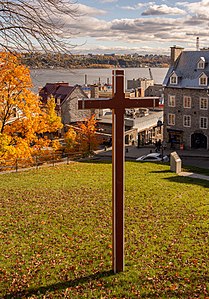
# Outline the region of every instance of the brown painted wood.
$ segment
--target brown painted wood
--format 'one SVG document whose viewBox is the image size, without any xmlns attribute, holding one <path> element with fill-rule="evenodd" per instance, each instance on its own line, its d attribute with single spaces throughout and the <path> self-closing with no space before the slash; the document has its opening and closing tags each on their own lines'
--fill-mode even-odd
<svg viewBox="0 0 209 299">
<path fill-rule="evenodd" d="M 121 96 L 119 102 L 114 95 L 112 99 L 102 98 L 104 99 L 92 99 L 86 100 L 88 99 L 80 100 L 78 102 L 78 109 L 92 109 L 90 108 L 99 109 L 103 109 L 107 108 L 112 109 L 118 109 L 123 107 L 127 109 L 130 108 L 135 108 L 139 107 L 148 108 L 159 107 L 159 97 L 145 97 L 129 99 L 130 98 L 121 98 Z"/>
<path fill-rule="evenodd" d="M 113 256 L 114 258 L 113 263 L 113 269 L 115 273 L 120 272 L 124 270 L 124 111 L 123 107 L 122 109 L 113 110 L 114 125 L 113 142 L 113 192 L 112 196 L 113 214 L 112 220 L 113 222 L 113 249 L 114 247 Z"/>
<path fill-rule="evenodd" d="M 124 162 L 125 158 L 124 151 L 124 132 L 125 128 L 124 123 L 125 108 L 150 107 L 159 107 L 159 97 L 147 97 L 130 99 L 125 97 L 124 84 L 124 70 L 112 70 L 112 84 L 113 94 L 112 99 L 100 99 L 80 100 L 78 103 L 78 109 L 92 109 L 90 108 L 99 109 L 108 108 L 112 109 L 112 142 L 113 146 L 112 151 L 112 219 L 112 268 L 115 274 L 124 270 Z"/>
</svg>

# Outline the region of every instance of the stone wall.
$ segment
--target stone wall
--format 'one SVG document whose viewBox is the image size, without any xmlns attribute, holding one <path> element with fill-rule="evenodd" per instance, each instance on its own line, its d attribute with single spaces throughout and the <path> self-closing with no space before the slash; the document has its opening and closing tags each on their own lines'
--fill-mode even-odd
<svg viewBox="0 0 209 299">
<path fill-rule="evenodd" d="M 204 134 L 208 140 L 209 136 L 209 129 L 200 129 L 200 117 L 209 117 L 209 110 L 200 110 L 200 97 L 208 98 L 208 102 L 209 100 L 206 90 L 195 89 L 191 89 L 171 88 L 165 87 L 164 92 L 165 103 L 164 104 L 164 141 L 168 142 L 169 135 L 167 129 L 182 130 L 182 136 L 185 149 L 186 148 L 191 148 L 191 134 L 198 132 Z M 191 115 L 191 127 L 185 127 L 183 124 L 183 115 Z M 176 100 L 175 107 L 168 107 L 168 95 L 175 95 Z M 183 101 L 184 96 L 191 96 L 191 108 L 184 108 Z M 175 114 L 175 126 L 168 125 L 168 114 L 170 113 Z M 208 149 L 208 144 L 207 147 Z"/>
<path fill-rule="evenodd" d="M 78 100 L 83 98 L 84 95 L 81 92 L 79 88 L 76 88 L 70 95 L 63 103 L 61 107 L 61 112 L 62 120 L 63 124 L 68 124 L 79 121 L 83 121 L 85 118 L 89 118 L 90 117 L 92 112 L 91 111 L 90 109 L 86 110 L 78 110 Z"/>
</svg>

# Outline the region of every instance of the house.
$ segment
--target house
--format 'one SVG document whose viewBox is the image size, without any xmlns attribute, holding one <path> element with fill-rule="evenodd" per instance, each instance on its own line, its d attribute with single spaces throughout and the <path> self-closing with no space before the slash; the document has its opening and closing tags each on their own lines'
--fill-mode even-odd
<svg viewBox="0 0 209 299">
<path fill-rule="evenodd" d="M 208 121 L 209 113 L 209 108 L 208 104 L 209 100 L 209 49 L 205 48 L 200 50 L 186 51 L 182 48 L 175 46 L 171 47 L 171 64 L 163 82 L 164 88 L 164 140 L 172 146 L 170 147 L 182 148 L 184 147 L 188 149 L 193 148 L 200 148 L 209 149 L 209 125 Z"/>
<path fill-rule="evenodd" d="M 46 104 L 48 98 L 52 95 L 55 99 L 57 113 L 61 115 L 62 122 L 64 125 L 72 123 L 75 123 L 79 121 L 83 121 L 85 118 L 89 118 L 94 111 L 88 110 L 78 110 L 78 100 L 88 98 L 86 94 L 79 85 L 71 86 L 67 83 L 62 82 L 60 83 L 48 83 L 39 91 L 39 95 L 43 103 Z"/>
</svg>

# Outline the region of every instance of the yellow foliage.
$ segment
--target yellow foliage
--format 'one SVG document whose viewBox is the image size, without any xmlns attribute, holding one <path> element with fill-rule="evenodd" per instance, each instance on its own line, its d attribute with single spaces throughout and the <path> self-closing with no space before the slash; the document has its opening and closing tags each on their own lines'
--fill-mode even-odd
<svg viewBox="0 0 209 299">
<path fill-rule="evenodd" d="M 48 132 L 56 132 L 57 130 L 62 128 L 61 119 L 56 115 L 55 108 L 55 104 L 53 99 L 50 100 L 45 110 L 41 109 L 41 104 L 38 96 L 31 91 L 32 84 L 30 74 L 30 70 L 19 62 L 19 57 L 20 56 L 5 52 L 1 52 L 0 55 L 0 160 L 3 159 L 30 158 L 34 151 L 34 149 L 39 149 L 42 147 L 47 146 L 49 142 L 47 138 L 43 138 L 44 134 Z"/>
<path fill-rule="evenodd" d="M 60 150 L 61 146 L 60 142 L 58 141 L 60 140 L 55 139 L 53 141 L 52 139 L 51 145 L 53 149 L 54 150 L 56 150 L 54 151 Z"/>
<path fill-rule="evenodd" d="M 55 100 L 52 95 L 47 101 L 46 108 L 45 106 L 46 114 L 46 122 L 48 123 L 49 129 L 48 127 L 48 132 L 54 132 L 56 130 L 62 129 L 63 126 L 61 122 L 61 117 L 58 116 L 55 110 L 56 107 Z"/>
<path fill-rule="evenodd" d="M 101 144 L 102 140 L 96 133 L 96 124 L 97 122 L 95 118 L 95 115 L 92 115 L 90 118 L 85 120 L 84 123 L 80 123 L 79 126 L 80 129 L 78 133 L 77 139 L 79 144 L 80 144 L 80 150 L 86 154 L 90 154 L 91 153 L 98 148 L 99 144 Z"/>
<path fill-rule="evenodd" d="M 66 150 L 70 152 L 75 152 L 77 149 L 77 143 L 78 145 L 77 139 L 77 135 L 76 131 L 72 128 L 68 128 L 70 129 L 66 132 L 64 139 L 66 144 Z"/>
</svg>

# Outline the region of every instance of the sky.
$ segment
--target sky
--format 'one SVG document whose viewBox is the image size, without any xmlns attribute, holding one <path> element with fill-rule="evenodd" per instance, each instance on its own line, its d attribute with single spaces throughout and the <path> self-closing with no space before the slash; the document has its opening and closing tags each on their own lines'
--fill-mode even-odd
<svg viewBox="0 0 209 299">
<path fill-rule="evenodd" d="M 170 47 L 175 45 L 183 47 L 186 50 L 195 50 L 197 37 L 199 37 L 199 44 L 200 48 L 209 47 L 209 0 L 192 0 L 184 1 L 162 0 L 158 1 L 116 0 L 77 0 L 76 8 L 78 9 L 79 16 L 74 19 L 66 19 L 66 33 L 71 34 L 71 43 L 76 46 L 72 51 L 72 53 L 88 54 L 86 53 L 101 54 L 115 53 L 122 54 L 131 54 L 136 53 L 144 55 L 145 54 L 170 54 Z"/>
</svg>

